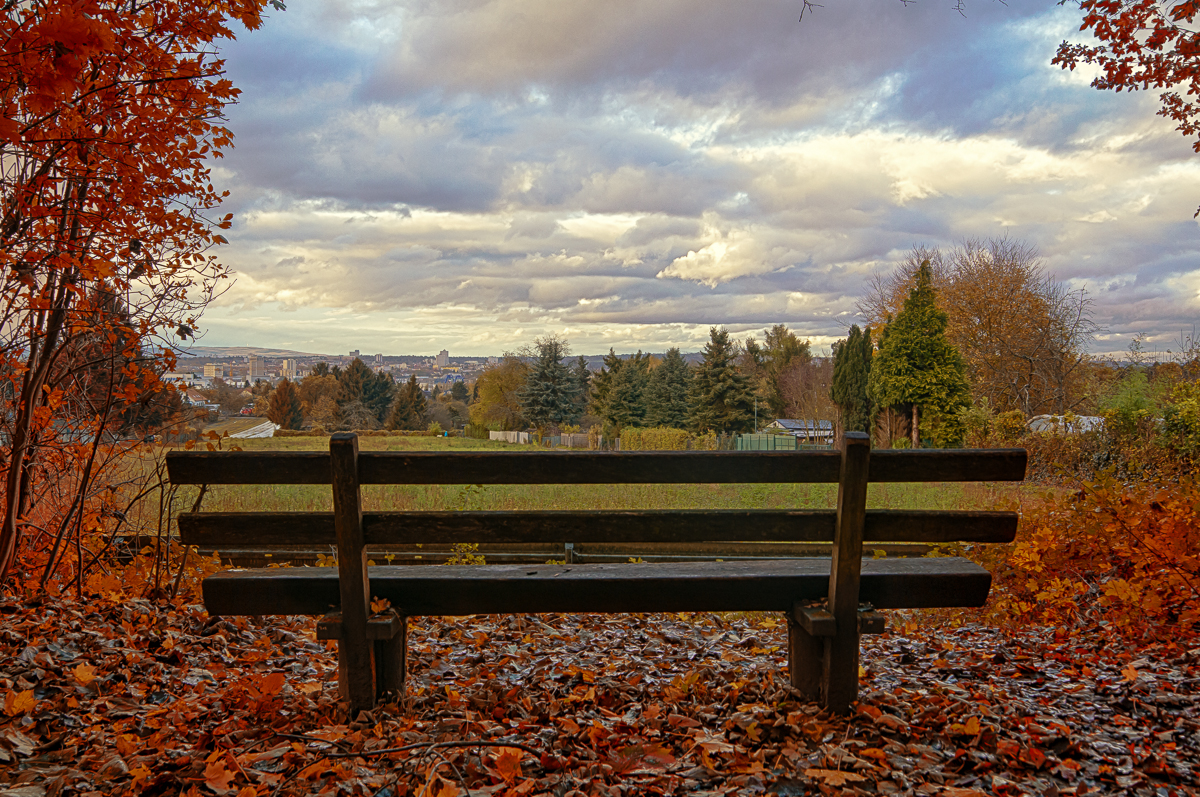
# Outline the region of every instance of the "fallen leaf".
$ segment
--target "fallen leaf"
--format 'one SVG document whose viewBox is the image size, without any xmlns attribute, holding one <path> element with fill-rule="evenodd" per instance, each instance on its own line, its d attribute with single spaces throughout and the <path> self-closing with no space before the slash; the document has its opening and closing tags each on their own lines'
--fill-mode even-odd
<svg viewBox="0 0 1200 797">
<path fill-rule="evenodd" d="M 231 772 L 227 769 L 223 758 L 217 758 L 209 763 L 206 767 L 204 773 L 205 782 L 208 787 L 219 793 L 225 793 L 231 791 L 230 783 L 235 779 L 237 773 Z"/>
<path fill-rule="evenodd" d="M 86 686 L 94 680 L 96 676 L 96 669 L 86 662 L 80 664 L 72 671 L 74 679 L 81 685 Z"/>
<path fill-rule="evenodd" d="M 33 709 L 37 703 L 32 689 L 19 692 L 9 691 L 5 698 L 4 704 L 5 712 L 10 716 L 16 716 L 27 712 Z"/>
<path fill-rule="evenodd" d="M 511 748 L 507 748 L 495 757 L 492 768 L 505 783 L 512 785 L 521 774 L 521 758 L 520 751 Z"/>
<path fill-rule="evenodd" d="M 812 768 L 804 771 L 805 776 L 812 778 L 821 780 L 826 785 L 837 787 L 843 786 L 848 782 L 861 782 L 867 780 L 864 776 L 849 772 L 844 772 L 839 770 L 819 769 Z"/>
</svg>

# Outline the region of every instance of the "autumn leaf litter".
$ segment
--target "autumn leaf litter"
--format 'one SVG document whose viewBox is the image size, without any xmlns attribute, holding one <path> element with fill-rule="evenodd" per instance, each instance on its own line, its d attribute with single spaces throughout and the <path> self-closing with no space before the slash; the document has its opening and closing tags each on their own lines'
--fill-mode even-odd
<svg viewBox="0 0 1200 797">
<path fill-rule="evenodd" d="M 76 795 L 413 795 L 858 794 L 970 795 L 1119 793 L 1161 795 L 1197 793 L 1200 641 L 1131 648 L 1096 634 L 1068 637 L 1038 626 L 1011 634 L 983 625 L 935 628 L 899 618 L 904 632 L 864 638 L 862 698 L 852 717 L 831 717 L 797 696 L 786 683 L 786 626 L 777 617 L 693 615 L 554 615 L 416 619 L 410 623 L 407 700 L 349 718 L 337 702 L 336 656 L 313 636 L 312 618 L 210 618 L 200 606 L 172 607 L 143 600 L 95 599 L 85 605 L 48 599 L 0 603 L 0 694 L 4 695 L 0 756 L 0 797 Z"/>
</svg>

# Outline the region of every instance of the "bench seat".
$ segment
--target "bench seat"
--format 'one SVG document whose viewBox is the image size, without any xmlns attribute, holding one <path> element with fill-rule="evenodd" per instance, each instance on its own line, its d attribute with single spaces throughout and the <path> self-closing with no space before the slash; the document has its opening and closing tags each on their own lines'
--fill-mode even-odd
<svg viewBox="0 0 1200 797">
<path fill-rule="evenodd" d="M 372 596 L 386 599 L 404 616 L 458 616 L 470 614 L 695 611 L 791 611 L 795 601 L 824 599 L 829 591 L 830 559 L 818 557 L 784 561 L 759 560 L 722 562 L 578 564 L 573 565 L 375 566 L 368 568 Z M 946 557 L 906 559 L 863 559 L 859 599 L 881 609 L 983 606 L 991 586 L 990 572 L 965 558 Z M 338 568 L 233 569 L 211 575 L 202 582 L 205 605 L 211 613 L 221 615 L 320 614 L 336 609 L 340 601 Z"/>
</svg>

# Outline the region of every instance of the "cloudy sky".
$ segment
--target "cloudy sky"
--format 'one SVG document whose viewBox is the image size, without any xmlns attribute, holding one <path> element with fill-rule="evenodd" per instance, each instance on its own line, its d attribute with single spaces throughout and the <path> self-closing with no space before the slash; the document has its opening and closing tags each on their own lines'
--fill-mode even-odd
<svg viewBox="0 0 1200 797">
<path fill-rule="evenodd" d="M 288 9 L 225 48 L 229 75 L 244 93 L 229 115 L 237 147 L 213 169 L 236 221 L 221 256 L 237 273 L 237 283 L 206 313 L 204 345 L 256 345 L 316 352 L 499 354 L 552 331 L 566 337 L 576 353 L 701 348 L 711 324 L 744 334 L 783 322 L 822 349 L 846 332 L 870 274 L 894 267 L 914 245 L 950 247 L 965 239 L 1007 235 L 1035 245 L 1049 271 L 1075 289 L 1086 289 L 1105 332 L 1095 351 L 1122 351 L 1134 333 L 1147 333 L 1160 351 L 1194 323 L 1200 303 L 1200 235 L 1192 215 L 1200 201 L 1200 158 L 1157 110 L 1156 95 L 1100 93 L 1089 87 L 1090 73 L 1066 73 L 1049 63 L 1060 41 L 1078 36 L 1079 10 L 1044 0 L 971 0 L 963 16 L 946 0 L 828 0 L 799 23 L 800 0 L 288 0 Z"/>
</svg>

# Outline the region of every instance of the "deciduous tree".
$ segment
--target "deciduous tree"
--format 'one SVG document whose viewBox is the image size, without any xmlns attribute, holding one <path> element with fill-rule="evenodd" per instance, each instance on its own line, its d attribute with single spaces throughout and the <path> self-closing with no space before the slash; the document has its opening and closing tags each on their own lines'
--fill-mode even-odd
<svg viewBox="0 0 1200 797">
<path fill-rule="evenodd" d="M 764 343 L 760 346 L 754 337 L 750 336 L 745 343 L 745 359 L 747 370 L 752 376 L 755 388 L 765 405 L 759 408 L 760 419 L 769 420 L 787 416 L 784 386 L 789 381 L 795 382 L 797 374 L 788 372 L 799 371 L 813 359 L 808 340 L 802 341 L 784 325 L 780 324 L 764 331 Z"/>
<path fill-rule="evenodd" d="M 518 393 L 524 385 L 529 366 L 517 355 L 506 353 L 500 362 L 485 369 L 478 378 L 476 384 L 479 394 L 478 400 L 469 407 L 471 423 L 488 428 L 503 431 L 523 429 L 528 424 L 521 412 L 521 404 Z"/>
<path fill-rule="evenodd" d="M 303 423 L 303 414 L 298 391 L 290 380 L 283 378 L 269 395 L 267 415 L 268 419 L 277 424 L 283 429 L 300 429 Z"/>
</svg>

